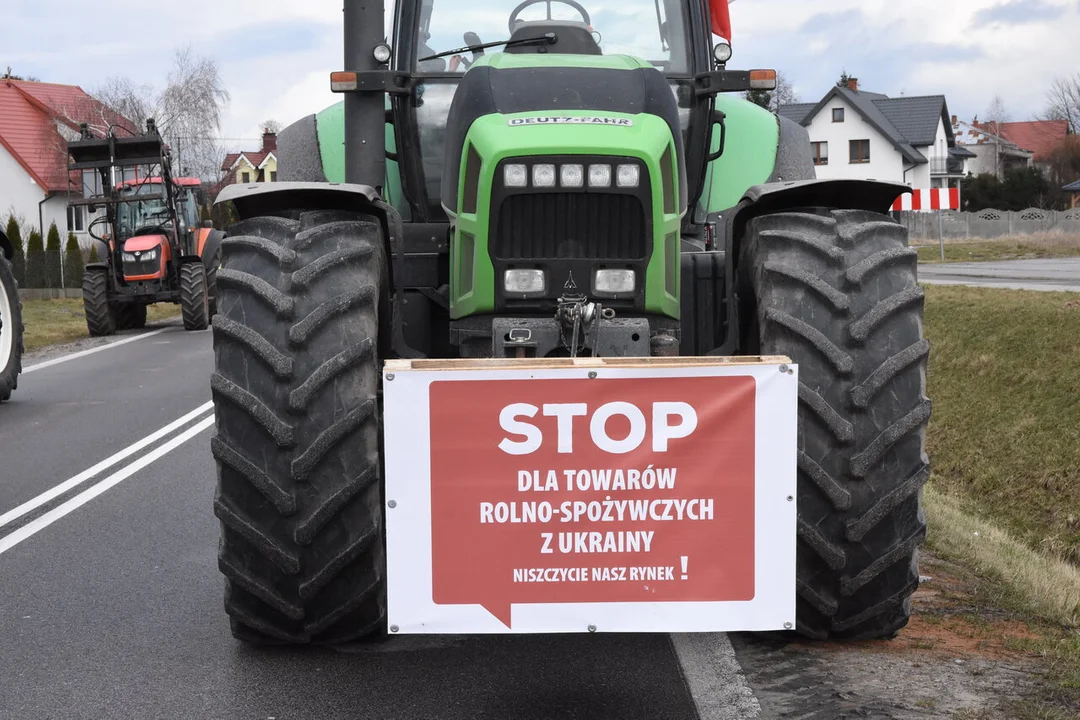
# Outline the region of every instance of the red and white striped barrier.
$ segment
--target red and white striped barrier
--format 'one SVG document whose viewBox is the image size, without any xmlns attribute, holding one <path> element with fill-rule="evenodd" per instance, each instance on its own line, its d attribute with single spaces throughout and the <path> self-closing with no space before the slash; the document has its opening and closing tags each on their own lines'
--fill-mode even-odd
<svg viewBox="0 0 1080 720">
<path fill-rule="evenodd" d="M 900 196 L 892 207 L 892 211 L 919 211 L 960 210 L 960 192 L 958 188 L 947 188 L 943 189 L 915 189 L 910 194 L 906 193 Z"/>
</svg>

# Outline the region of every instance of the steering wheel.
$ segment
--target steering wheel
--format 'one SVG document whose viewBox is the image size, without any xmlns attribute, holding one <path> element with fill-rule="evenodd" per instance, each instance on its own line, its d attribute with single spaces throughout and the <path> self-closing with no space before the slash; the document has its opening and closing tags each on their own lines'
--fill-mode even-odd
<svg viewBox="0 0 1080 720">
<path fill-rule="evenodd" d="M 511 36 L 515 31 L 518 23 L 517 18 L 521 11 L 533 5 L 541 3 L 545 3 L 547 7 L 547 20 L 552 20 L 552 12 L 551 10 L 552 2 L 560 2 L 570 6 L 577 10 L 582 17 L 585 25 L 592 29 L 591 18 L 585 8 L 575 0 L 524 0 L 512 12 L 508 23 Z"/>
</svg>

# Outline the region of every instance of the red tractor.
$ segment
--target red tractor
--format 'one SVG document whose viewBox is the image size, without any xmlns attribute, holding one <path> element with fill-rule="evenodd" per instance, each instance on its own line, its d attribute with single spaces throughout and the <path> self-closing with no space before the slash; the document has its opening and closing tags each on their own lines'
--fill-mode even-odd
<svg viewBox="0 0 1080 720">
<path fill-rule="evenodd" d="M 171 170 L 171 156 L 152 121 L 148 121 L 146 135 L 119 138 L 111 132 L 105 138 L 93 138 L 85 131 L 82 139 L 68 143 L 71 170 L 93 169 L 100 173 L 103 193 L 91 193 L 71 204 L 89 205 L 92 212 L 103 205 L 107 213 L 90 223 L 89 234 L 107 247 L 104 262 L 87 264 L 83 282 L 84 307 L 90 336 L 110 335 L 117 331 L 144 327 L 148 305 L 160 302 L 180 303 L 185 330 L 205 330 L 216 310 L 216 276 L 224 233 L 213 229 L 211 221 L 200 221 L 198 212 L 203 194 L 198 178 L 173 178 Z"/>
</svg>

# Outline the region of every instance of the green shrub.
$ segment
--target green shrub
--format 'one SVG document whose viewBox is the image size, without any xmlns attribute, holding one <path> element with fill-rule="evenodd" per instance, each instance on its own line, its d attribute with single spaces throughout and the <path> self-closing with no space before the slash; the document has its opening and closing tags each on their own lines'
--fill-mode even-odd
<svg viewBox="0 0 1080 720">
<path fill-rule="evenodd" d="M 63 260 L 61 249 L 60 233 L 54 221 L 48 231 L 45 249 L 45 265 L 43 273 L 46 288 L 60 288 L 62 284 L 61 280 L 62 272 L 61 268 Z"/>
<path fill-rule="evenodd" d="M 26 264 L 25 255 L 19 222 L 13 215 L 11 215 L 6 226 L 6 234 L 8 238 L 12 243 L 14 252 L 12 260 L 13 270 L 14 277 L 20 286 L 25 286 L 26 280 L 25 274 Z"/>
<path fill-rule="evenodd" d="M 88 257 L 87 264 L 95 263 L 100 262 L 100 260 L 97 252 L 97 248 L 96 244 L 91 246 Z"/>
<path fill-rule="evenodd" d="M 84 270 L 83 255 L 76 236 L 74 233 L 69 233 L 66 244 L 64 260 L 64 284 L 66 288 L 81 288 Z"/>
<path fill-rule="evenodd" d="M 37 289 L 46 287 L 46 264 L 44 243 L 41 234 L 36 229 L 32 229 L 29 234 L 27 242 L 26 261 L 26 287 Z"/>
</svg>

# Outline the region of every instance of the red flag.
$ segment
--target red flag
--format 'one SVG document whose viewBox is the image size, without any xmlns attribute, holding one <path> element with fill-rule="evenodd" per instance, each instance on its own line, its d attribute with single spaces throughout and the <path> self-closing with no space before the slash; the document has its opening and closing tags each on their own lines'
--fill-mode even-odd
<svg viewBox="0 0 1080 720">
<path fill-rule="evenodd" d="M 729 13 L 729 5 L 728 0 L 709 0 L 712 33 L 722 37 L 730 42 L 732 38 L 731 35 L 731 25 Z"/>
</svg>

